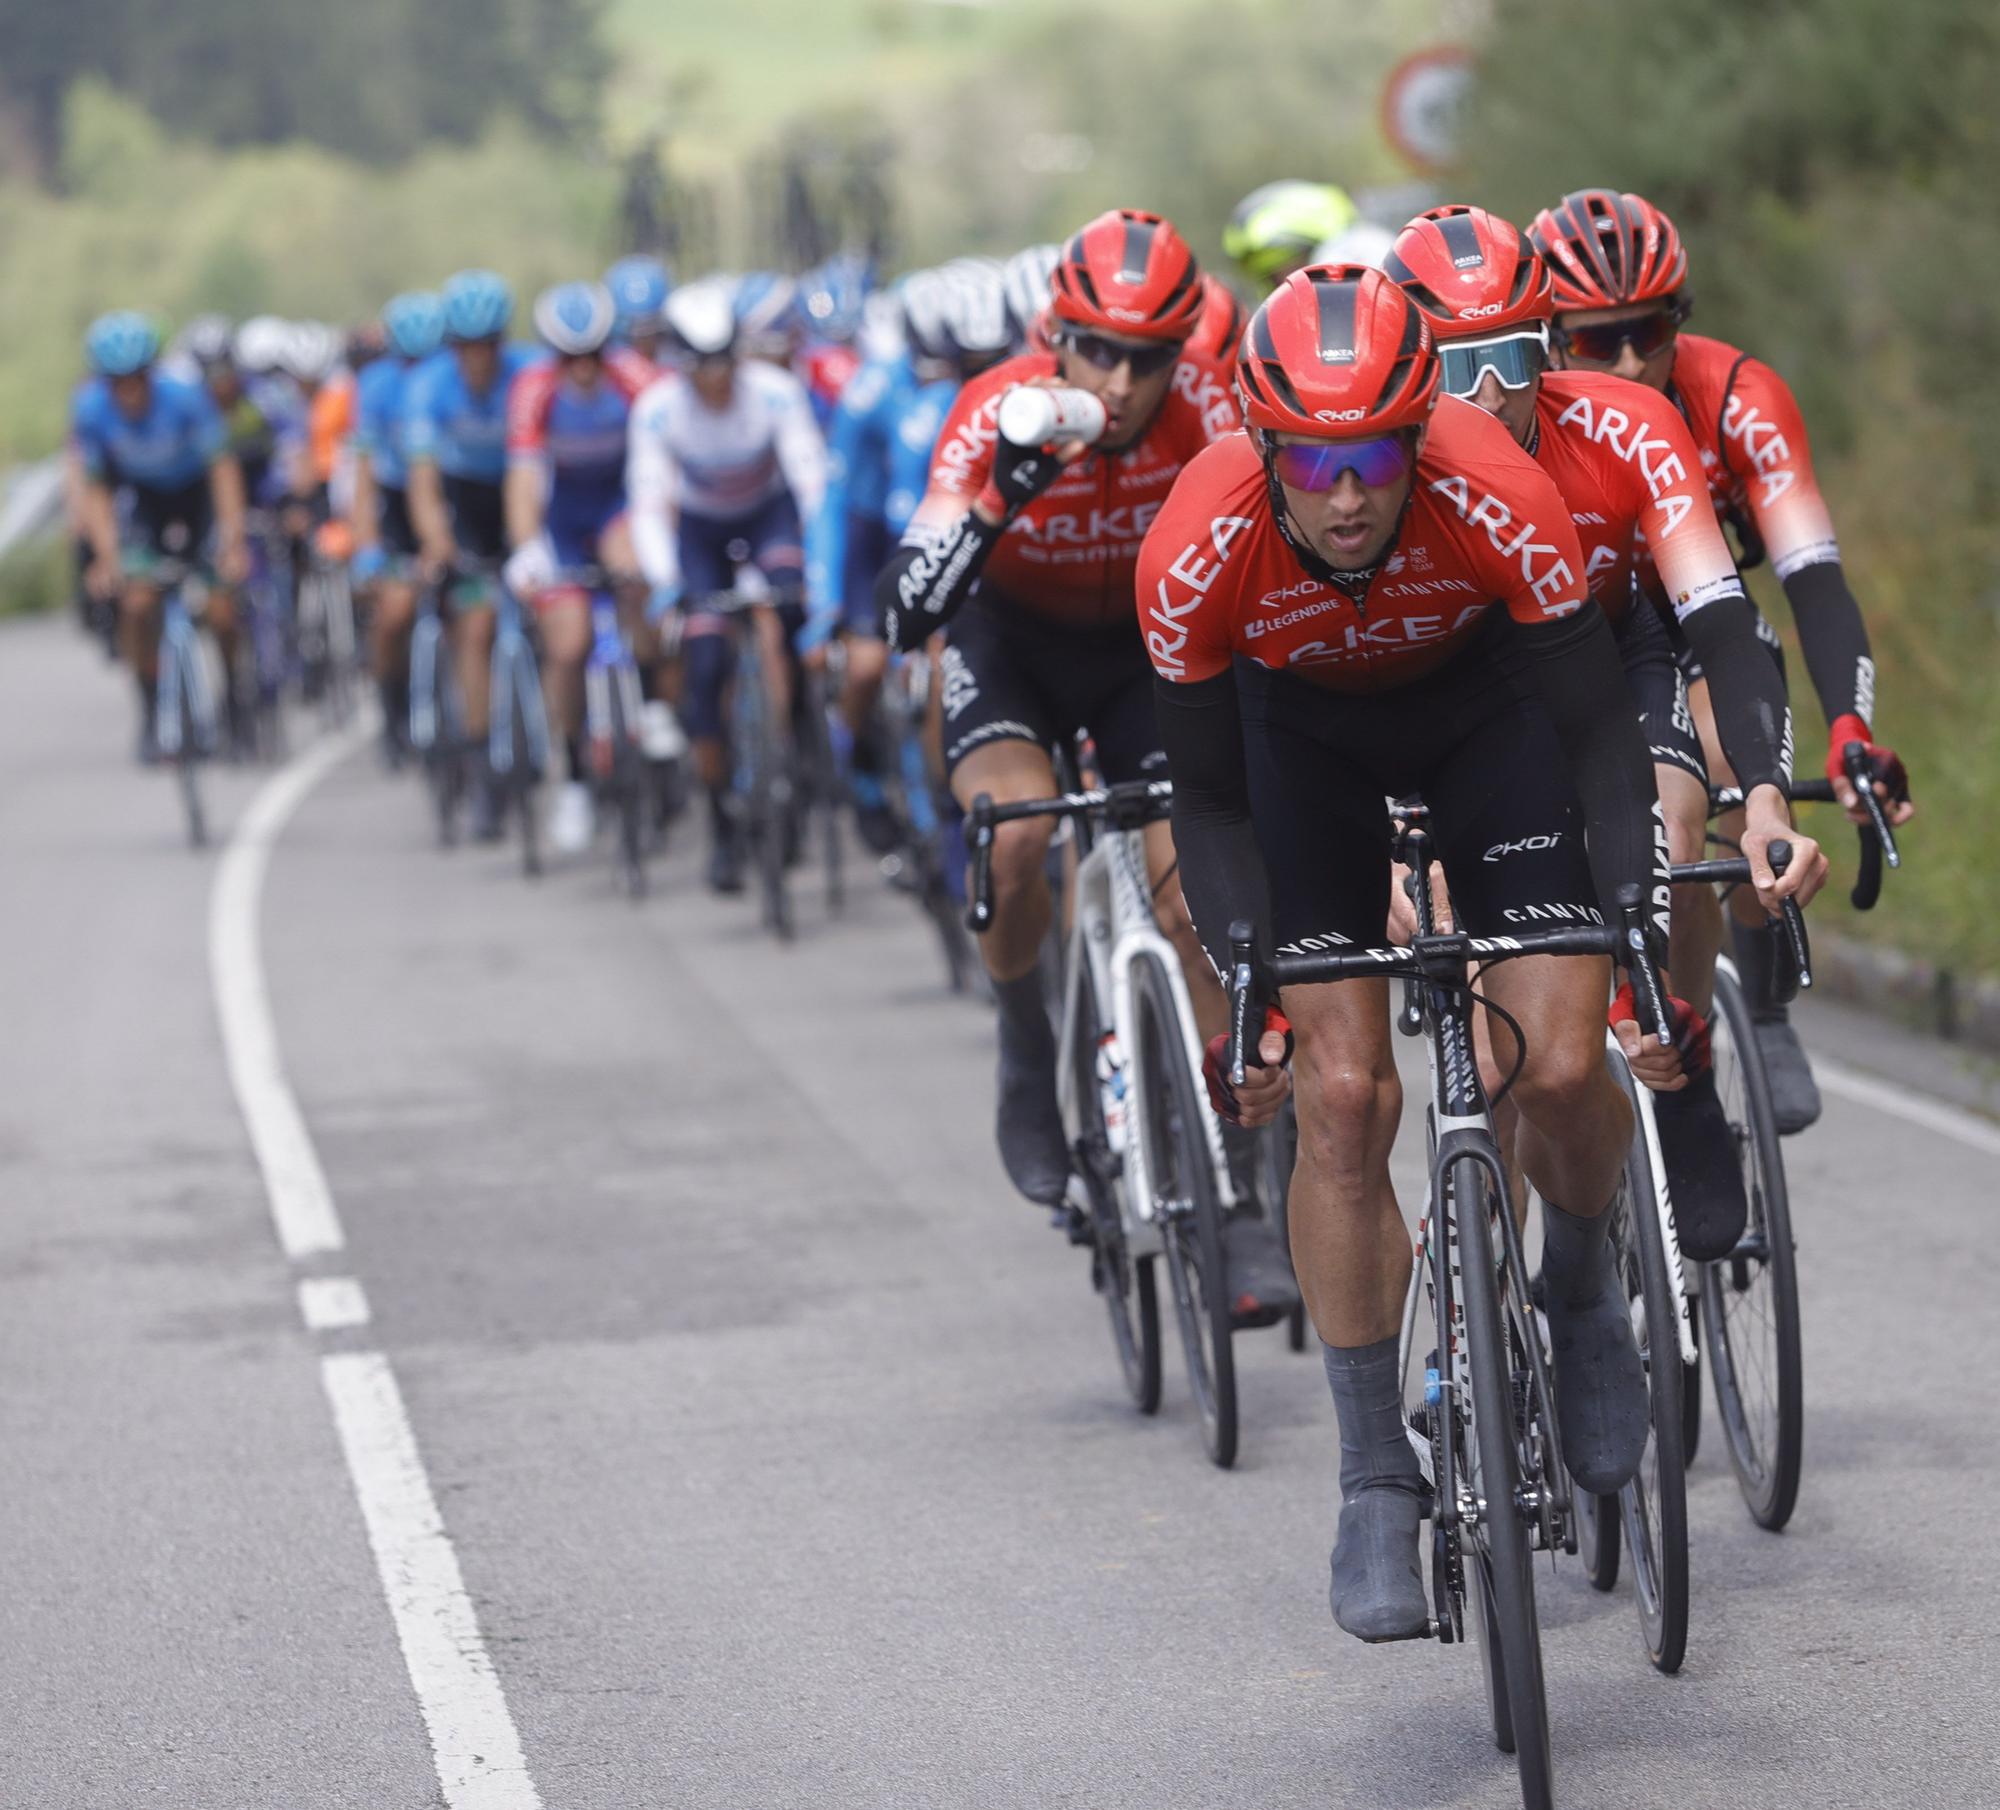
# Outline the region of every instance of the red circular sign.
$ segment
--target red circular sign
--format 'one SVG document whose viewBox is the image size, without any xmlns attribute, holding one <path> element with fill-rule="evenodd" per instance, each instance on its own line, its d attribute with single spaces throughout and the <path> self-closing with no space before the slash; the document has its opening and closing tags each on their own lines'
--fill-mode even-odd
<svg viewBox="0 0 2000 1810">
<path fill-rule="evenodd" d="M 1406 55 L 1393 69 L 1384 86 L 1381 105 L 1382 127 L 1391 145 L 1416 169 L 1430 174 L 1450 167 L 1459 151 L 1463 110 L 1475 76 L 1472 53 L 1459 46 L 1435 46 Z"/>
</svg>

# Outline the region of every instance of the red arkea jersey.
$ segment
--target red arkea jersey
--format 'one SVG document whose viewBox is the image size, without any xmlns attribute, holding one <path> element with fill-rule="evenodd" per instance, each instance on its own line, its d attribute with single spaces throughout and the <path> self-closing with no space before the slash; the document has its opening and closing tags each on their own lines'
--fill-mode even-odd
<svg viewBox="0 0 2000 1810">
<path fill-rule="evenodd" d="M 1551 477 L 1566 503 L 1584 555 L 1584 576 L 1591 595 L 1614 623 L 1622 621 L 1630 604 L 1636 538 L 1658 574 L 1658 584 L 1679 619 L 1719 596 L 1741 593 L 1736 566 L 1706 495 L 1701 463 L 1686 424 L 1667 397 L 1645 386 L 1604 373 L 1560 371 L 1543 375 L 1537 399 L 1535 461 Z"/>
<path fill-rule="evenodd" d="M 1814 473 L 1804 424 L 1788 384 L 1768 366 L 1722 341 L 1683 332 L 1679 337 L 1668 395 L 1677 401 L 1693 434 L 1717 512 L 1752 522 L 1780 580 L 1808 566 L 1840 560 L 1832 522 Z"/>
<path fill-rule="evenodd" d="M 1565 504 L 1553 483 L 1497 420 L 1468 403 L 1445 397 L 1436 408 L 1415 472 L 1411 498 L 1393 547 L 1359 599 L 1306 573 L 1273 519 L 1262 461 L 1246 434 L 1233 435 L 1191 463 L 1147 537 L 1138 572 L 1142 629 L 1156 672 L 1173 681 L 1199 681 L 1227 671 L 1234 655 L 1293 672 L 1332 691 L 1371 692 L 1411 682 L 1445 663 L 1496 605 L 1524 624 L 1565 617 L 1586 604 L 1582 553 Z"/>
<path fill-rule="evenodd" d="M 1217 367 L 1184 355 L 1155 418 L 1135 445 L 1122 453 L 1085 456 L 1014 516 L 990 552 L 979 580 L 979 595 L 990 603 L 997 594 L 1011 604 L 1067 626 L 1092 627 L 1133 619 L 1135 575 L 1141 544 L 1183 468 L 1205 447 L 1238 427 L 1240 418 L 1232 390 Z M 954 402 L 933 452 L 928 487 L 905 536 L 919 540 L 962 515 L 989 480 L 997 437 L 996 416 L 1001 397 L 1011 385 L 1057 373 L 1053 354 L 1025 354 L 1004 361 L 966 384 Z"/>
</svg>

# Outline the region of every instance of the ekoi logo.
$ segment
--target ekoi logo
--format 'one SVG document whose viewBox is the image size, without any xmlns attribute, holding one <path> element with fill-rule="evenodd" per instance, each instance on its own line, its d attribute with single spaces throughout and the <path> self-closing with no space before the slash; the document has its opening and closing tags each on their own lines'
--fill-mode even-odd
<svg viewBox="0 0 2000 1810">
<path fill-rule="evenodd" d="M 1541 531 L 1532 520 L 1515 527 L 1512 507 L 1488 493 L 1472 498 L 1467 478 L 1453 474 L 1431 481 L 1429 491 L 1449 501 L 1459 516 L 1471 526 L 1483 528 L 1493 547 L 1504 559 L 1517 561 L 1528 591 L 1546 617 L 1555 618 L 1575 612 L 1584 602 L 1576 576 L 1555 545 L 1537 539 Z"/>
<path fill-rule="evenodd" d="M 1482 858 L 1485 863 L 1497 863 L 1507 857 L 1517 854 L 1552 850 L 1564 840 L 1562 831 L 1529 835 L 1521 838 L 1505 840 L 1488 848 Z"/>
</svg>

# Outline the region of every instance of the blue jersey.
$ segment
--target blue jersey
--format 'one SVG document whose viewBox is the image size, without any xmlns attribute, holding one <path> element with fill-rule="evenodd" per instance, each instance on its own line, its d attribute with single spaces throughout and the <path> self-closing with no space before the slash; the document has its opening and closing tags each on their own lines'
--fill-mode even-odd
<svg viewBox="0 0 2000 1810">
<path fill-rule="evenodd" d="M 834 415 L 829 445 L 830 476 L 826 497 L 808 535 L 812 595 L 828 602 L 847 597 L 859 608 L 862 590 L 871 594 L 875 573 L 912 515 L 926 488 L 931 450 L 958 388 L 952 381 L 921 383 L 906 355 L 869 361 L 849 382 Z"/>
<path fill-rule="evenodd" d="M 356 451 L 367 457 L 376 484 L 395 491 L 407 486 L 407 468 L 403 444 L 403 419 L 406 388 L 416 365 L 393 355 L 385 355 L 365 366 L 357 379 L 353 438 Z"/>
<path fill-rule="evenodd" d="M 411 370 L 404 392 L 403 453 L 406 464 L 433 461 L 444 476 L 499 487 L 506 462 L 506 402 L 513 377 L 542 356 L 526 344 L 503 344 L 494 381 L 484 392 L 474 394 L 465 383 L 456 352 L 447 347 Z"/>
<path fill-rule="evenodd" d="M 226 430 L 220 413 L 204 388 L 155 373 L 150 379 L 147 405 L 139 420 L 128 418 L 117 406 L 108 381 L 95 377 L 79 389 L 73 407 L 72 432 L 87 475 L 101 483 L 164 492 L 183 490 L 201 479 L 226 449 Z"/>
</svg>

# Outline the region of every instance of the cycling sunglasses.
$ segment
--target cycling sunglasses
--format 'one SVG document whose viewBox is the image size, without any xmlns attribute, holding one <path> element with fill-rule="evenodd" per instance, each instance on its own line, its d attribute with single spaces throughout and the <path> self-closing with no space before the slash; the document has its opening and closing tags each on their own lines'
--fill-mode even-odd
<svg viewBox="0 0 2000 1810">
<path fill-rule="evenodd" d="M 1280 480 L 1289 487 L 1315 495 L 1332 489 L 1345 471 L 1352 470 L 1363 486 L 1373 489 L 1387 487 L 1410 470 L 1413 460 L 1412 442 L 1404 433 L 1366 439 L 1276 444 L 1270 448 L 1270 461 Z"/>
<path fill-rule="evenodd" d="M 1135 379 L 1152 376 L 1168 368 L 1178 360 L 1183 349 L 1181 342 L 1172 341 L 1140 346 L 1090 333 L 1074 332 L 1064 335 L 1061 343 L 1078 354 L 1097 369 L 1108 372 L 1116 370 L 1121 364 L 1128 364 Z"/>
<path fill-rule="evenodd" d="M 1585 363 L 1609 366 L 1618 362 L 1623 348 L 1628 343 L 1637 357 L 1644 361 L 1660 353 L 1672 340 L 1687 315 L 1686 304 L 1677 302 L 1644 315 L 1624 320 L 1567 328 L 1557 325 L 1554 330 L 1555 341 L 1568 356 Z"/>
<path fill-rule="evenodd" d="M 1546 367 L 1548 359 L 1548 340 L 1546 329 L 1492 339 L 1439 343 L 1442 386 L 1446 394 L 1463 398 L 1475 393 L 1489 370 L 1504 390 L 1518 391 L 1529 387 Z"/>
</svg>

